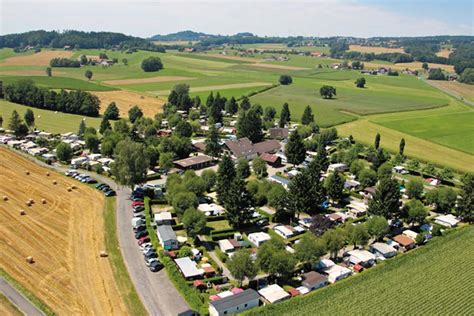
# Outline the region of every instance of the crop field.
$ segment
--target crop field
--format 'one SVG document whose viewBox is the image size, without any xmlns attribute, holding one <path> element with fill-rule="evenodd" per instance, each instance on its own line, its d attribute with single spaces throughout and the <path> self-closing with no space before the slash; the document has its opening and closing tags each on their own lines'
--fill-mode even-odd
<svg viewBox="0 0 474 316">
<path fill-rule="evenodd" d="M 2 76 L 0 73 L 0 79 L 6 84 L 19 81 L 20 80 L 29 79 L 33 81 L 37 86 L 55 89 L 80 90 L 93 91 L 108 91 L 117 90 L 116 88 L 102 85 L 91 82 L 73 78 L 51 76 L 53 77 L 32 75 L 25 77 L 25 75 L 15 76 Z"/>
<path fill-rule="evenodd" d="M 441 57 L 443 57 L 448 58 L 450 54 L 455 50 L 451 48 L 445 48 L 441 49 L 438 53 L 437 51 L 436 56 Z"/>
<path fill-rule="evenodd" d="M 389 67 L 395 70 L 403 70 L 407 69 L 414 70 L 421 70 L 422 68 L 422 63 L 420 62 L 400 63 L 392 64 L 388 63 L 384 63 L 373 61 L 375 62 L 364 62 L 365 68 Z M 443 70 L 450 72 L 454 72 L 454 69 L 452 65 L 440 64 L 432 63 L 428 63 L 429 67 L 434 69 L 436 68 L 440 68 Z"/>
<path fill-rule="evenodd" d="M 9 301 L 7 297 L 0 293 L 0 313 L 1 315 L 10 316 L 20 316 L 24 315 L 16 306 Z"/>
<path fill-rule="evenodd" d="M 0 253 L 0 267 L 19 283 L 48 305 L 58 314 L 79 314 L 126 315 L 126 308 L 118 291 L 108 259 L 99 257 L 99 252 L 105 249 L 103 212 L 104 206 L 104 198 L 99 192 L 53 172 L 47 177 L 48 170 L 2 147 L 0 153 L 0 195 L 9 197 L 7 201 L 0 201 Z M 34 202 L 29 208 L 24 202 L 32 198 Z M 25 259 L 31 255 L 35 263 L 28 263 Z M 73 185 L 78 186 L 69 193 L 67 188 Z M 26 211 L 25 215 L 20 214 L 21 209 Z"/>
<path fill-rule="evenodd" d="M 464 98 L 468 100 L 474 101 L 474 85 L 451 81 L 447 81 L 429 80 L 430 84 L 437 87 L 442 90 L 446 90 L 445 91 L 457 96 L 460 98 Z"/>
<path fill-rule="evenodd" d="M 0 100 L 0 114 L 4 120 L 3 125 L 4 128 L 8 128 L 8 124 L 12 111 L 15 110 L 19 113 L 20 117 L 23 117 L 27 109 L 32 109 L 35 115 L 35 124 L 37 128 L 54 133 L 77 132 L 81 121 L 84 117 L 86 120 L 86 125 L 97 129 L 100 125 L 101 119 L 92 117 L 85 117 L 80 115 L 70 114 L 35 108 L 12 103 L 4 100 Z"/>
<path fill-rule="evenodd" d="M 474 226 L 469 226 L 432 241 L 423 247 L 404 254 L 351 278 L 339 282 L 305 296 L 294 298 L 288 301 L 251 310 L 247 315 L 292 315 L 313 314 L 317 311 L 317 315 L 387 315 L 391 314 L 404 315 L 471 315 L 474 308 L 474 263 L 470 254 L 474 253 Z"/>
<path fill-rule="evenodd" d="M 93 92 L 101 101 L 101 113 L 105 112 L 106 108 L 111 102 L 115 102 L 119 110 L 121 118 L 128 118 L 128 111 L 132 106 L 137 105 L 141 108 L 145 117 L 154 117 L 154 115 L 160 111 L 164 103 L 164 101 L 158 98 L 145 95 L 134 92 L 121 90 L 122 91 Z"/>
<path fill-rule="evenodd" d="M 368 46 L 354 45 L 350 45 L 349 48 L 350 51 L 355 51 L 365 53 L 373 53 L 377 54 L 384 53 L 404 53 L 404 49 L 402 48 L 390 48 L 382 47 Z"/>
<path fill-rule="evenodd" d="M 22 66 L 26 65 L 39 66 L 45 66 L 49 65 L 50 60 L 57 57 L 62 58 L 67 58 L 72 56 L 74 54 L 70 51 L 58 50 L 43 50 L 39 52 L 32 54 L 22 54 L 19 56 L 11 56 L 0 61 L 0 66 Z"/>
</svg>

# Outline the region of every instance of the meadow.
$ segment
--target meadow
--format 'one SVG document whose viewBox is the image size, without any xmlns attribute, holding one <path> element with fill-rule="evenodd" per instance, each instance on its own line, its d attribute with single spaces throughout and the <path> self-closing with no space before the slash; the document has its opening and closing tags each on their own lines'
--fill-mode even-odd
<svg viewBox="0 0 474 316">
<path fill-rule="evenodd" d="M 288 301 L 251 310 L 245 315 L 300 315 L 304 314 L 333 315 L 387 315 L 391 314 L 402 315 L 470 315 L 474 309 L 474 264 L 470 255 L 474 252 L 474 227 L 469 226 L 449 233 L 447 236 L 437 238 L 421 248 L 408 252 L 348 279 L 340 281 L 323 289 L 315 291 L 303 297 L 297 297 Z M 456 262 L 456 269 L 452 267 Z"/>
</svg>

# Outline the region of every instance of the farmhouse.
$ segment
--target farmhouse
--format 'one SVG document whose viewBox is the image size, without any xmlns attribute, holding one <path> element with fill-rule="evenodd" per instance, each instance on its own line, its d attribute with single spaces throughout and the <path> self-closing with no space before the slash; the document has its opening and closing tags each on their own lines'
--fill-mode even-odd
<svg viewBox="0 0 474 316">
<path fill-rule="evenodd" d="M 238 293 L 222 298 L 209 302 L 209 316 L 219 316 L 232 314 L 241 312 L 258 306 L 260 301 L 260 297 L 256 291 L 252 289 L 248 289 Z"/>
<path fill-rule="evenodd" d="M 459 222 L 459 221 L 456 217 L 451 214 L 447 214 L 449 215 L 442 215 L 435 218 L 435 223 L 436 223 L 445 227 L 450 227 L 448 228 L 456 227 Z"/>
<path fill-rule="evenodd" d="M 385 243 L 380 242 L 376 242 L 370 246 L 370 250 L 376 255 L 377 255 L 381 256 L 385 258 L 389 258 L 393 257 L 397 254 L 397 250 L 393 247 Z"/>
<path fill-rule="evenodd" d="M 251 142 L 248 138 L 243 138 L 236 140 L 230 140 L 225 142 L 225 146 L 224 153 L 230 154 L 234 159 L 237 159 L 243 157 L 250 160 L 257 157 L 257 152 Z"/>
<path fill-rule="evenodd" d="M 276 140 L 268 140 L 253 144 L 255 150 L 258 154 L 269 153 L 276 153 L 280 150 L 281 146 L 281 144 Z"/>
<path fill-rule="evenodd" d="M 197 266 L 196 262 L 192 261 L 189 257 L 185 257 L 181 258 L 175 259 L 175 262 L 178 267 L 178 268 L 186 279 L 193 279 L 201 277 L 204 273 L 203 269 L 198 269 Z"/>
<path fill-rule="evenodd" d="M 348 253 L 350 257 L 349 258 L 350 263 L 354 265 L 358 264 L 363 266 L 364 267 L 368 267 L 372 266 L 375 262 L 375 255 L 366 250 L 361 250 L 358 249 L 350 251 Z"/>
<path fill-rule="evenodd" d="M 302 275 L 303 279 L 302 286 L 303 286 L 309 290 L 307 291 L 312 291 L 316 289 L 320 288 L 324 286 L 328 283 L 327 277 L 319 273 L 314 271 L 309 272 Z"/>
<path fill-rule="evenodd" d="M 177 238 L 175 233 L 170 225 L 159 225 L 157 228 L 157 236 L 162 247 L 167 250 L 173 250 L 178 249 L 179 246 Z"/>
<path fill-rule="evenodd" d="M 289 298 L 290 294 L 283 290 L 280 286 L 276 284 L 272 284 L 258 291 L 258 292 L 263 299 L 265 303 L 273 304 Z"/>
<path fill-rule="evenodd" d="M 188 169 L 197 170 L 202 169 L 210 166 L 212 162 L 212 158 L 206 155 L 198 155 L 200 156 L 196 156 L 174 161 L 174 164 L 179 168 L 185 170 L 190 170 Z"/>
<path fill-rule="evenodd" d="M 248 240 L 258 247 L 262 245 L 264 243 L 270 240 L 271 238 L 269 234 L 262 232 L 256 232 L 254 233 L 250 233 L 248 236 Z"/>
</svg>

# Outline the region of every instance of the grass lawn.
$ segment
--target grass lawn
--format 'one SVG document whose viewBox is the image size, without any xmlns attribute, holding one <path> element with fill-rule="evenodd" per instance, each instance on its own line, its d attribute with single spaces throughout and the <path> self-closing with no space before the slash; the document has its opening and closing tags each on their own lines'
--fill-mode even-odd
<svg viewBox="0 0 474 316">
<path fill-rule="evenodd" d="M 8 101 L 0 100 L 0 114 L 3 119 L 3 124 L 4 128 L 8 128 L 8 124 L 12 111 L 16 110 L 22 118 L 23 117 L 27 109 L 32 109 L 35 115 L 35 123 L 37 128 L 43 130 L 53 133 L 77 132 L 80 122 L 85 116 L 58 112 L 30 107 L 9 102 Z M 100 125 L 101 119 L 93 117 L 86 117 L 86 125 L 97 129 Z"/>
<path fill-rule="evenodd" d="M 124 262 L 118 242 L 116 228 L 116 217 L 115 198 L 106 198 L 106 202 L 104 215 L 105 219 L 105 237 L 106 248 L 109 255 L 109 260 L 111 260 L 111 264 L 116 284 L 127 307 L 130 314 L 137 315 L 147 315 L 147 312 L 140 299 L 131 280 Z"/>
<path fill-rule="evenodd" d="M 292 315 L 313 314 L 316 310 L 318 315 L 387 315 L 391 314 L 404 315 L 470 315 L 474 309 L 474 264 L 470 255 L 474 252 L 474 225 L 452 232 L 444 237 L 437 238 L 425 246 L 392 259 L 358 275 L 316 291 L 303 297 L 294 298 L 288 301 L 251 310 L 247 315 Z"/>
<path fill-rule="evenodd" d="M 73 78 L 62 77 L 34 76 L 1 76 L 0 74 L 0 79 L 6 84 L 18 81 L 18 80 L 31 79 L 37 86 L 55 89 L 82 90 L 93 91 L 111 91 L 118 89 L 113 87 L 107 86 L 99 85 L 95 83 Z"/>
<path fill-rule="evenodd" d="M 206 226 L 210 228 L 210 230 L 221 230 L 228 229 L 232 228 L 227 220 L 221 220 L 219 221 L 209 221 Z"/>
</svg>

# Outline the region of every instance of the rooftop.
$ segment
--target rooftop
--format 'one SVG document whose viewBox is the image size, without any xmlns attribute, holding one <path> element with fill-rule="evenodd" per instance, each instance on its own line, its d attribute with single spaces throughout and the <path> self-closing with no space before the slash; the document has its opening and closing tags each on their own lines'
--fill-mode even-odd
<svg viewBox="0 0 474 316">
<path fill-rule="evenodd" d="M 196 165 L 209 162 L 212 161 L 212 158 L 206 155 L 198 155 L 200 156 L 196 156 L 174 161 L 174 164 L 178 165 L 179 167 L 186 168 Z"/>
<path fill-rule="evenodd" d="M 276 284 L 272 284 L 258 291 L 259 294 L 269 302 L 272 303 L 277 302 L 286 298 L 290 297 L 290 294 L 285 291 L 280 286 Z"/>
<path fill-rule="evenodd" d="M 217 311 L 224 311 L 235 306 L 241 305 L 253 300 L 258 300 L 260 297 L 256 291 L 252 289 L 248 289 L 246 290 L 224 298 L 218 299 L 214 301 L 210 301 L 209 304 L 213 306 Z"/>
<path fill-rule="evenodd" d="M 203 272 L 202 270 L 198 269 L 196 263 L 193 261 L 188 257 L 185 257 L 181 258 L 175 259 L 175 262 L 186 279 L 187 278 L 198 276 L 202 276 Z"/>
</svg>

